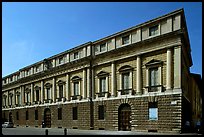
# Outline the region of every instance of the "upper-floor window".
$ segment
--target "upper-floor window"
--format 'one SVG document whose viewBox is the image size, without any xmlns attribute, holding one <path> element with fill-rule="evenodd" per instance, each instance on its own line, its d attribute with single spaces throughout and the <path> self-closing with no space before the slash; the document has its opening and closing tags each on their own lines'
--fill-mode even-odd
<svg viewBox="0 0 204 137">
<path fill-rule="evenodd" d="M 130 43 L 129 42 L 129 35 L 122 37 L 122 45 Z"/>
<path fill-rule="evenodd" d="M 102 52 L 106 50 L 106 43 L 104 43 L 100 45 L 100 52 Z"/>
<path fill-rule="evenodd" d="M 63 85 L 59 85 L 59 100 L 60 102 L 63 96 Z"/>
<path fill-rule="evenodd" d="M 146 88 L 148 89 L 148 92 L 152 92 L 161 91 L 161 93 L 163 89 L 162 82 L 162 76 L 161 78 L 162 70 L 162 66 L 163 62 L 159 60 L 151 59 L 153 60 L 149 61 L 146 65 L 145 63 L 147 69 L 146 74 L 148 78 L 147 80 L 147 84 Z"/>
<path fill-rule="evenodd" d="M 153 36 L 158 34 L 159 33 L 159 29 L 158 25 L 156 25 L 149 28 L 149 36 Z"/>
<path fill-rule="evenodd" d="M 130 76 L 129 72 L 125 72 L 127 73 L 123 73 L 122 76 L 122 90 L 124 90 L 124 91 L 129 89 L 130 80 L 129 76 Z"/>
<path fill-rule="evenodd" d="M 4 84 L 8 83 L 7 82 L 6 78 L 5 80 L 4 78 Z"/>
<path fill-rule="evenodd" d="M 79 95 L 79 82 L 74 82 L 74 96 Z"/>
<path fill-rule="evenodd" d="M 100 77 L 100 93 L 105 92 L 106 92 L 106 77 L 102 77 L 101 79 Z"/>
<path fill-rule="evenodd" d="M 79 52 L 75 52 L 74 55 L 74 59 L 78 59 L 79 57 Z"/>
<path fill-rule="evenodd" d="M 59 60 L 59 64 L 63 64 L 63 57 L 60 57 Z"/>
<path fill-rule="evenodd" d="M 36 66 L 36 72 L 39 72 L 40 70 L 40 65 Z"/>
<path fill-rule="evenodd" d="M 119 87 L 120 85 L 120 90 L 119 90 L 121 93 L 121 95 L 130 94 L 132 94 L 132 89 L 133 91 L 132 86 L 132 80 L 133 68 L 131 66 L 127 65 L 124 66 L 123 66 L 119 69 L 120 75 L 120 83 Z"/>
<path fill-rule="evenodd" d="M 10 81 L 12 82 L 13 81 L 13 77 L 10 77 Z"/>
</svg>

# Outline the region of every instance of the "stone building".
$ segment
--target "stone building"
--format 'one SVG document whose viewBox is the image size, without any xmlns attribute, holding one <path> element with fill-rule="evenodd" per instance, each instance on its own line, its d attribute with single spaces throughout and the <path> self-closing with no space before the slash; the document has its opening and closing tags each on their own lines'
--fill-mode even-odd
<svg viewBox="0 0 204 137">
<path fill-rule="evenodd" d="M 193 79 L 189 69 L 192 65 L 191 51 L 183 8 L 170 13 L 122 31 L 116 33 L 101 39 L 83 44 L 23 68 L 16 72 L 2 78 L 2 118 L 13 122 L 15 126 L 30 127 L 42 127 L 42 122 L 45 122 L 45 127 L 60 128 L 91 129 L 110 130 L 124 130 L 154 132 L 180 132 L 185 126 L 186 121 L 198 120 L 201 119 L 202 103 L 202 99 L 200 95 L 200 91 L 195 80 L 193 85 L 189 84 Z"/>
</svg>

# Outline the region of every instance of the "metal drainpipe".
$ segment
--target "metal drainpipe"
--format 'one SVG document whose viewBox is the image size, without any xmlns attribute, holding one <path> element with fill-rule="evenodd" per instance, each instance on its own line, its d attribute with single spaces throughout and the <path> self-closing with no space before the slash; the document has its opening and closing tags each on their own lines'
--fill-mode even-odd
<svg viewBox="0 0 204 137">
<path fill-rule="evenodd" d="M 89 87 L 90 91 L 89 93 L 90 99 L 89 97 L 90 101 L 90 129 L 93 130 L 94 128 L 94 104 L 92 98 L 93 100 L 93 94 L 92 96 L 93 91 L 92 86 L 93 88 L 92 84 L 93 84 L 92 78 L 93 74 L 92 75 L 93 70 L 92 61 L 93 57 L 92 48 L 93 48 L 91 43 L 91 47 L 90 50 L 91 48 L 90 54 L 91 52 L 90 65 L 90 71 L 89 75 L 90 83 L 89 82 L 90 86 L 89 84 L 90 88 Z"/>
</svg>

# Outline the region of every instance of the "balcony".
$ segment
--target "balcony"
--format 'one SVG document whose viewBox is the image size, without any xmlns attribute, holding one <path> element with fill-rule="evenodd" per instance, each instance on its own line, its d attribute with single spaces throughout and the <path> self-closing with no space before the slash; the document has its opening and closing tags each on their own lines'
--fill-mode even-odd
<svg viewBox="0 0 204 137">
<path fill-rule="evenodd" d="M 123 95 L 133 95 L 134 94 L 134 90 L 132 89 L 121 89 L 123 90 L 118 90 L 118 96 Z"/>
<path fill-rule="evenodd" d="M 46 99 L 45 98 L 44 103 L 52 103 L 54 101 L 51 99 Z"/>
<path fill-rule="evenodd" d="M 71 99 L 74 100 L 81 100 L 82 98 L 82 96 L 80 95 L 75 95 L 71 96 Z"/>
<path fill-rule="evenodd" d="M 107 96 L 108 98 L 110 94 L 108 93 L 110 92 L 100 92 L 96 93 L 96 98 L 103 97 L 107 98 Z"/>
<path fill-rule="evenodd" d="M 56 102 L 65 102 L 66 100 L 66 98 L 64 97 L 60 97 L 62 98 L 56 98 Z"/>
<path fill-rule="evenodd" d="M 154 86 L 148 86 L 144 88 L 146 88 L 148 92 L 163 92 L 164 91 L 164 87 L 161 85 L 156 85 Z"/>
</svg>

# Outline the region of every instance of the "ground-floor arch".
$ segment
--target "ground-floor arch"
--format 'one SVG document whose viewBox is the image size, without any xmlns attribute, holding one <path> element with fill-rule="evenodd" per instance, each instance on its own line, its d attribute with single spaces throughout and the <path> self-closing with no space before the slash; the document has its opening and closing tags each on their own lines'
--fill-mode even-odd
<svg viewBox="0 0 204 137">
<path fill-rule="evenodd" d="M 52 127 L 51 126 L 51 112 L 49 108 L 46 108 L 44 111 L 44 123 L 45 125 L 44 126 L 48 128 Z"/>
<path fill-rule="evenodd" d="M 129 131 L 131 130 L 131 121 L 130 123 L 131 119 L 131 108 L 129 104 L 125 103 L 123 104 L 121 104 L 118 109 L 118 130 Z"/>
</svg>

